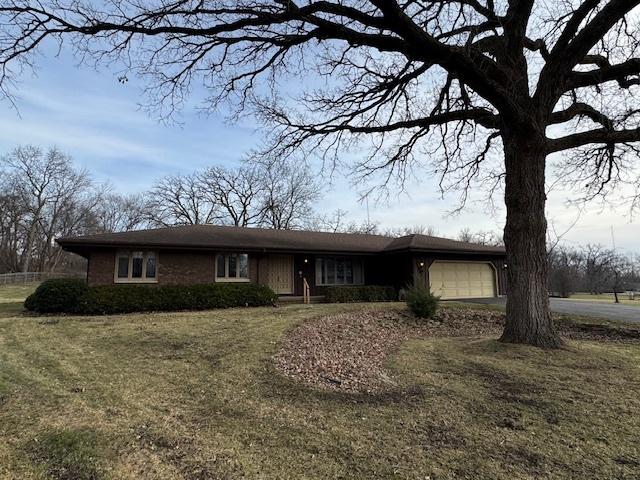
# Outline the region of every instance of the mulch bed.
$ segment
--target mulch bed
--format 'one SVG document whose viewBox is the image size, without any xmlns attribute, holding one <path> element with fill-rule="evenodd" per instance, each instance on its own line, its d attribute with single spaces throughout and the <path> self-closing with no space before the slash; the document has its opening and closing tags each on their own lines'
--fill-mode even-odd
<svg viewBox="0 0 640 480">
<path fill-rule="evenodd" d="M 419 321 L 405 310 L 371 310 L 326 316 L 308 321 L 297 327 L 286 336 L 279 351 L 274 357 L 275 367 L 286 376 L 316 388 L 353 393 L 380 393 L 394 388 L 395 384 L 384 368 L 385 359 L 408 338 L 473 336 L 491 336 L 498 338 L 503 328 L 504 314 L 500 312 L 466 309 L 441 309 L 433 320 Z M 584 340 L 640 342 L 640 329 L 574 323 L 565 321 L 556 321 L 557 326 L 563 338 Z"/>
</svg>

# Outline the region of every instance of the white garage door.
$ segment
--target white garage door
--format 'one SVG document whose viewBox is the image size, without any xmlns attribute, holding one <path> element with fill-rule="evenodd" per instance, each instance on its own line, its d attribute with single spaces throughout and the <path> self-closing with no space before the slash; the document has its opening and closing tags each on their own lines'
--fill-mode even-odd
<svg viewBox="0 0 640 480">
<path fill-rule="evenodd" d="M 444 299 L 465 298 L 496 297 L 495 277 L 494 270 L 491 265 L 487 263 L 465 262 L 434 262 L 429 269 L 430 290 L 436 295 Z"/>
</svg>

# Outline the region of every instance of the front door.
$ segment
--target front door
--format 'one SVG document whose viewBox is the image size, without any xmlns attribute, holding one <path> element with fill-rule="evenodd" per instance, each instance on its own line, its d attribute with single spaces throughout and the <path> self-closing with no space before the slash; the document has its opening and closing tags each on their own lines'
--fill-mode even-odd
<svg viewBox="0 0 640 480">
<path fill-rule="evenodd" d="M 293 272 L 293 256 L 289 255 L 273 255 L 269 257 L 268 282 L 269 287 L 277 294 L 293 294 L 294 277 Z"/>
</svg>

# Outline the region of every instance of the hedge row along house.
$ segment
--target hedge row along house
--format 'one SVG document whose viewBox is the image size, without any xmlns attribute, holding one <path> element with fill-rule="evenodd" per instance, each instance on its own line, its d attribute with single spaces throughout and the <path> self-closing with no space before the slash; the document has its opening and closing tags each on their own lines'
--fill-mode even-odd
<svg viewBox="0 0 640 480">
<path fill-rule="evenodd" d="M 123 284 L 123 288 L 132 284 L 194 284 L 228 282 L 251 282 L 269 285 L 279 296 L 323 296 L 326 286 L 371 285 L 393 286 L 397 290 L 421 280 L 429 285 L 432 292 L 444 299 L 493 297 L 506 294 L 506 254 L 502 247 L 480 245 L 417 234 L 394 238 L 378 235 L 283 230 L 207 225 L 195 225 L 61 238 L 56 241 L 65 250 L 87 258 L 87 281 L 89 285 Z"/>
</svg>

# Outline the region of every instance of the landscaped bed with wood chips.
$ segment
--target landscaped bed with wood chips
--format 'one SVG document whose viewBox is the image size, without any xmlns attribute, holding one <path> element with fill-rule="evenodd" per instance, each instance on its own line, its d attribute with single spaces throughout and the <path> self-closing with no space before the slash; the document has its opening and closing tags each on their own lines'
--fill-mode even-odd
<svg viewBox="0 0 640 480">
<path fill-rule="evenodd" d="M 389 359 L 402 343 L 410 339 L 424 339 L 444 337 L 499 337 L 504 324 L 504 313 L 467 307 L 447 308 L 440 309 L 433 319 L 418 319 L 404 309 L 383 309 L 344 313 L 313 319 L 296 328 L 285 337 L 281 348 L 274 358 L 276 366 L 284 375 L 310 386 L 326 389 L 356 393 L 382 393 L 402 388 L 386 368 Z M 556 318 L 556 326 L 566 340 L 576 339 L 603 342 L 627 342 L 640 344 L 640 327 L 628 326 L 616 326 L 572 321 L 568 319 Z"/>
<path fill-rule="evenodd" d="M 640 348 L 635 327 L 558 320 L 568 345 L 553 351 L 498 343 L 502 313 L 474 307 L 454 305 L 443 307 L 436 322 L 417 323 L 402 304 L 297 305 L 212 311 L 90 316 L 30 316 L 23 313 L 16 291 L 0 291 L 0 479 L 323 479 L 327 478 L 380 479 L 558 479 L 577 478 L 640 479 Z"/>
</svg>

